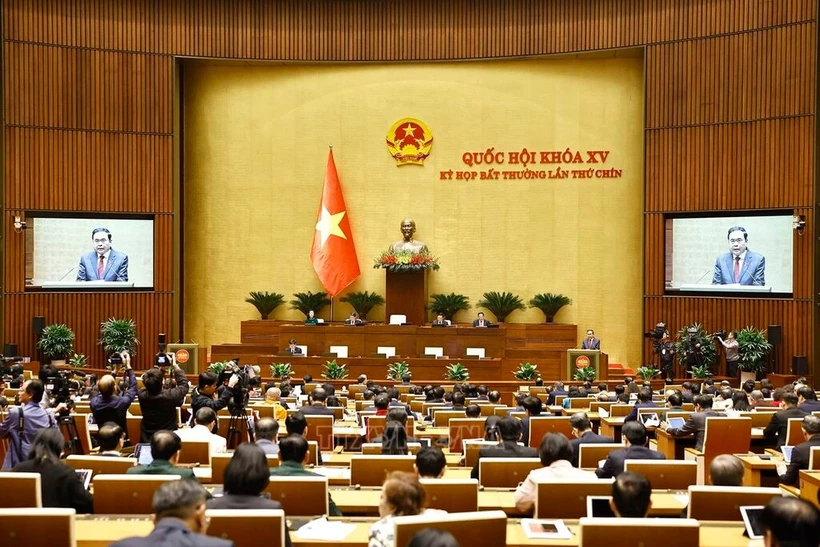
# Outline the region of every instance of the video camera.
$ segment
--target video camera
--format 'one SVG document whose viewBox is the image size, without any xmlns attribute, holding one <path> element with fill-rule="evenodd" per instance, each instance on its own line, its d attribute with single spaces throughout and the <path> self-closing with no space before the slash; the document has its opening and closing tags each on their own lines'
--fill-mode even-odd
<svg viewBox="0 0 820 547">
<path fill-rule="evenodd" d="M 167 347 L 166 340 L 166 333 L 158 333 L 158 351 L 155 357 L 155 367 L 162 368 L 170 366 L 174 363 L 174 355 L 166 352 Z"/>
<path fill-rule="evenodd" d="M 718 339 L 718 338 L 722 339 L 727 337 L 727 331 L 723 330 L 721 330 L 712 334 L 711 337 L 714 339 Z"/>
<path fill-rule="evenodd" d="M 60 418 L 68 416 L 74 405 L 74 401 L 71 395 L 77 393 L 81 387 L 79 382 L 73 378 L 76 372 L 70 371 L 58 371 L 55 376 L 48 376 L 44 383 L 46 391 L 49 394 L 51 406 L 56 406 L 60 404 L 65 404 L 67 408 L 60 412 Z"/>
<path fill-rule="evenodd" d="M 658 322 L 655 327 L 654 330 L 650 331 L 644 333 L 644 338 L 655 340 L 659 340 L 663 338 L 663 336 L 666 331 L 666 326 L 664 322 Z"/>
<path fill-rule="evenodd" d="M 239 366 L 240 358 L 236 357 L 231 360 L 231 364 L 224 368 L 218 380 L 218 384 L 225 384 L 232 376 L 236 375 L 238 379 L 236 385 L 232 388 L 234 393 L 234 401 L 233 405 L 235 409 L 243 409 L 249 399 L 249 388 L 250 380 L 257 375 L 251 366 L 247 365 L 243 366 Z"/>
</svg>

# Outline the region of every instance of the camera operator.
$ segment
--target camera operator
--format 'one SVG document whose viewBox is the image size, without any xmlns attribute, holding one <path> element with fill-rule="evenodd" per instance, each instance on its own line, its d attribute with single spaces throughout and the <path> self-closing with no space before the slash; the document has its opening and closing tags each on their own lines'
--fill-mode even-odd
<svg viewBox="0 0 820 547">
<path fill-rule="evenodd" d="M 126 415 L 130 405 L 137 396 L 137 380 L 131 365 L 131 356 L 127 351 L 123 351 L 120 355 L 122 359 L 123 371 L 123 376 L 128 382 L 128 389 L 124 395 L 119 395 L 116 380 L 112 374 L 107 374 L 101 377 L 97 384 L 99 393 L 91 399 L 90 406 L 95 422 L 100 425 L 110 422 L 116 423 L 123 431 L 127 431 Z M 136 445 L 137 439 L 132 439 L 131 443 Z M 112 373 L 117 374 L 115 369 Z"/>
<path fill-rule="evenodd" d="M 183 404 L 189 389 L 189 383 L 184 372 L 175 362 L 171 361 L 176 387 L 168 389 L 163 389 L 165 372 L 163 368 L 155 367 L 145 372 L 143 376 L 144 389 L 139 391 L 138 398 L 143 417 L 141 423 L 141 443 L 150 443 L 154 432 L 162 430 L 175 431 L 178 427 L 176 408 Z"/>
<path fill-rule="evenodd" d="M 227 387 L 222 390 L 221 396 L 217 398 L 215 395 L 217 388 L 218 377 L 214 372 L 207 371 L 199 374 L 198 385 L 194 390 L 191 398 L 192 414 L 196 415 L 199 409 L 205 407 L 210 408 L 216 412 L 226 407 L 229 403 L 234 394 L 233 389 L 239 381 L 239 376 L 235 373 L 230 377 Z"/>
<path fill-rule="evenodd" d="M 10 368 L 10 372 L 12 377 L 10 383 L 10 388 L 17 389 L 21 388 L 25 381 L 23 365 L 16 364 Z"/>
<path fill-rule="evenodd" d="M 672 383 L 674 376 L 674 357 L 676 352 L 674 343 L 671 339 L 668 331 L 664 331 L 663 335 L 656 348 L 660 359 L 661 370 L 667 383 Z"/>
<path fill-rule="evenodd" d="M 730 331 L 725 341 L 724 338 L 726 332 L 719 332 L 715 334 L 715 338 L 720 341 L 725 349 L 725 353 L 727 376 L 734 378 L 738 376 L 739 352 L 739 344 L 736 339 L 736 335 L 735 331 Z"/>
<path fill-rule="evenodd" d="M 33 379 L 25 382 L 19 396 L 20 406 L 10 408 L 7 416 L 0 425 L 0 438 L 8 438 L 8 448 L 2 468 L 10 469 L 25 459 L 28 455 L 30 445 L 38 431 L 44 428 L 57 428 L 57 423 L 53 410 L 42 408 L 40 403 L 44 397 L 45 391 L 44 383 L 38 379 Z"/>
</svg>

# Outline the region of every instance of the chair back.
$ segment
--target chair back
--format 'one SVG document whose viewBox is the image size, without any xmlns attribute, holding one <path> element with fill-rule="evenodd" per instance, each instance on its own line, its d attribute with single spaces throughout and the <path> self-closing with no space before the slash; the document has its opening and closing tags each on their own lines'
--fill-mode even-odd
<svg viewBox="0 0 820 547">
<path fill-rule="evenodd" d="M 739 509 L 742 506 L 753 506 L 758 505 L 765 506 L 772 498 L 781 496 L 783 492 L 778 488 L 748 487 L 732 487 L 692 485 L 689 488 L 689 502 L 687 514 L 687 518 L 702 520 L 725 521 L 742 521 L 742 516 Z"/>
<path fill-rule="evenodd" d="M 429 479 L 425 478 L 420 480 L 425 490 L 428 508 L 445 510 L 451 513 L 470 512 L 478 511 L 478 479 Z"/>
<path fill-rule="evenodd" d="M 496 408 L 507 408 L 503 405 L 497 405 L 486 403 L 479 405 L 482 417 L 485 418 L 494 415 Z"/>
<path fill-rule="evenodd" d="M 451 418 L 466 418 L 466 412 L 462 410 L 453 410 L 446 407 L 442 409 L 432 409 L 433 415 L 433 423 L 434 427 L 447 427 Z"/>
<path fill-rule="evenodd" d="M 753 428 L 764 428 L 768 425 L 771 420 L 771 414 L 764 412 L 755 412 L 744 411 L 737 413 L 737 417 L 743 417 L 751 419 Z"/>
<path fill-rule="evenodd" d="M 415 456 L 411 455 L 387 456 L 380 455 L 376 456 L 366 455 L 351 455 L 350 462 L 350 477 L 351 485 L 368 486 L 382 486 L 388 473 L 396 471 L 414 472 Z"/>
<path fill-rule="evenodd" d="M 706 421 L 703 448 L 703 456 L 702 463 L 705 477 L 705 470 L 710 468 L 711 462 L 716 456 L 724 454 L 739 454 L 748 453 L 750 449 L 752 421 L 750 418 L 708 417 Z"/>
<path fill-rule="evenodd" d="M 258 538 L 265 538 L 264 547 L 284 547 L 286 522 L 284 511 L 279 509 L 254 509 L 228 510 L 210 509 L 205 512 L 210 521 L 206 535 L 232 541 L 235 547 L 257 547 L 260 543 Z"/>
<path fill-rule="evenodd" d="M 575 398 L 571 398 L 569 404 L 569 408 L 578 410 L 583 409 L 590 408 L 591 403 L 596 401 L 595 400 L 587 397 L 577 397 Z"/>
<path fill-rule="evenodd" d="M 210 445 L 208 441 L 196 440 L 183 440 L 179 453 L 179 463 L 184 464 L 189 464 L 198 463 L 202 465 L 211 465 L 210 449 Z"/>
<path fill-rule="evenodd" d="M 431 408 L 444 408 L 445 403 L 433 402 L 422 402 L 422 413 L 426 416 L 429 412 Z"/>
<path fill-rule="evenodd" d="M 0 510 L 0 545 L 32 545 L 44 541 L 51 547 L 76 547 L 75 517 L 76 513 L 74 509 L 58 508 L 8 508 Z"/>
<path fill-rule="evenodd" d="M 374 405 L 374 401 L 372 400 L 355 399 L 355 408 L 356 412 L 360 412 L 366 409 L 373 409 Z"/>
<path fill-rule="evenodd" d="M 382 436 L 385 426 L 386 420 L 386 416 L 377 416 L 373 415 L 366 418 L 366 439 L 368 443 L 372 439 Z M 408 416 L 405 429 L 408 437 L 412 435 L 415 425 L 415 420 L 412 416 Z"/>
<path fill-rule="evenodd" d="M 334 439 L 333 430 L 334 416 L 316 415 L 305 415 L 306 420 L 308 425 L 305 436 L 308 441 L 317 441 L 320 451 L 332 451 L 334 447 Z"/>
<path fill-rule="evenodd" d="M 802 426 L 803 418 L 790 418 L 787 423 L 786 440 L 785 444 L 789 446 L 796 446 L 803 443 L 804 439 L 802 431 Z"/>
<path fill-rule="evenodd" d="M 810 449 L 809 460 L 809 466 L 808 470 L 820 470 L 820 447 L 813 447 Z"/>
<path fill-rule="evenodd" d="M 579 540 L 580 547 L 599 547 L 603 545 L 610 547 L 633 547 L 637 545 L 657 545 L 660 537 L 664 547 L 687 547 L 698 545 L 700 541 L 699 523 L 692 519 L 666 518 L 589 518 L 585 517 L 580 519 Z"/>
<path fill-rule="evenodd" d="M 520 483 L 525 480 L 530 471 L 543 467 L 539 458 L 481 458 L 479 461 L 479 482 L 483 487 L 502 488 L 514 488 Z"/>
<path fill-rule="evenodd" d="M 538 448 L 543 437 L 548 433 L 563 433 L 568 439 L 572 439 L 572 427 L 570 423 L 570 416 L 531 416 L 529 419 L 529 435 L 528 446 Z"/>
<path fill-rule="evenodd" d="M 577 519 L 585 516 L 587 512 L 586 503 L 587 496 L 611 496 L 613 479 L 567 480 L 555 480 L 545 482 L 536 482 L 536 497 L 534 518 L 567 519 Z"/>
<path fill-rule="evenodd" d="M 309 517 L 325 515 L 329 515 L 328 490 L 328 478 L 323 476 L 271 476 L 269 484 L 263 492 L 270 494 L 270 499 L 281 503 L 285 512 L 289 517 L 298 516 Z"/>
<path fill-rule="evenodd" d="M 394 546 L 404 546 L 408 544 L 416 533 L 426 528 L 431 528 L 446 531 L 453 535 L 458 543 L 463 546 L 474 545 L 482 545 L 501 546 L 506 545 L 507 519 L 504 511 L 487 511 L 459 513 L 406 516 L 394 518 L 395 532 Z"/>
<path fill-rule="evenodd" d="M 362 455 L 382 455 L 382 443 L 362 443 Z M 408 449 L 409 454 L 416 455 L 421 448 L 421 443 L 411 442 L 407 443 Z"/>
<path fill-rule="evenodd" d="M 621 417 L 625 417 L 630 414 L 632 410 L 634 405 L 630 404 L 612 404 L 609 409 L 610 417 L 614 418 Z"/>
<path fill-rule="evenodd" d="M 132 416 L 126 416 L 126 423 L 127 435 L 131 444 L 135 445 L 141 442 L 141 430 L 142 414 Z M 133 403 L 131 406 L 133 410 Z"/>
<path fill-rule="evenodd" d="M 65 462 L 74 469 L 88 469 L 92 470 L 92 477 L 101 474 L 125 474 L 129 468 L 134 467 L 137 462 L 134 458 L 99 456 L 90 456 L 70 455 L 66 458 Z"/>
<path fill-rule="evenodd" d="M 693 460 L 661 460 L 627 459 L 624 465 L 624 470 L 639 473 L 648 479 L 653 489 L 684 490 L 697 482 L 698 469 L 697 462 Z"/>
<path fill-rule="evenodd" d="M 0 472 L 0 508 L 42 508 L 41 473 Z M 0 538 L 4 537 L 0 534 Z"/>
<path fill-rule="evenodd" d="M 481 439 L 462 439 L 462 450 L 465 456 L 465 467 L 472 468 L 478 459 L 478 455 L 481 448 L 487 447 L 498 446 L 498 441 L 488 441 Z"/>
<path fill-rule="evenodd" d="M 617 450 L 623 449 L 624 445 L 620 443 L 584 443 L 577 446 L 579 453 L 579 468 L 595 469 L 599 467 L 599 462 L 606 459 L 610 452 Z"/>
<path fill-rule="evenodd" d="M 462 452 L 462 444 L 464 439 L 479 439 L 484 437 L 484 426 L 485 420 L 481 418 L 451 418 L 449 421 L 449 437 L 448 444 L 450 453 L 457 453 Z"/>
<path fill-rule="evenodd" d="M 167 481 L 182 479 L 179 475 L 154 475 L 127 474 L 123 475 L 97 475 L 92 481 L 95 507 L 104 508 L 105 512 L 111 514 L 150 514 L 154 512 L 152 502 L 154 491 Z"/>
<path fill-rule="evenodd" d="M 509 407 L 502 405 L 494 407 L 492 415 L 500 417 L 506 417 L 509 412 L 513 410 L 513 407 Z"/>
<path fill-rule="evenodd" d="M 590 412 L 598 412 L 600 408 L 603 408 L 609 412 L 610 408 L 616 403 L 609 401 L 595 401 L 593 400 L 590 404 Z"/>
<path fill-rule="evenodd" d="M 363 384 L 350 384 L 347 389 L 349 396 L 355 398 L 355 394 L 359 393 L 363 393 L 367 388 L 367 386 Z"/>
</svg>

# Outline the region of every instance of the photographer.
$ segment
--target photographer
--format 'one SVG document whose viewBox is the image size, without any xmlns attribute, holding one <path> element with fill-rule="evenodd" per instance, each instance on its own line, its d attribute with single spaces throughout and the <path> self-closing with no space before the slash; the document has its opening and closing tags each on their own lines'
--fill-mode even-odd
<svg viewBox="0 0 820 547">
<path fill-rule="evenodd" d="M 656 347 L 660 359 L 661 371 L 667 383 L 672 383 L 674 376 L 674 357 L 676 352 L 674 343 L 671 339 L 668 331 L 664 331 L 663 335 Z"/>
<path fill-rule="evenodd" d="M 137 380 L 131 365 L 131 356 L 127 351 L 123 351 L 120 355 L 122 359 L 123 371 L 123 376 L 128 382 L 128 389 L 124 395 L 119 395 L 116 380 L 112 374 L 105 374 L 97 383 L 99 393 L 91 399 L 90 406 L 95 422 L 100 425 L 110 422 L 116 423 L 123 431 L 127 431 L 126 415 L 130 405 L 137 396 Z M 131 439 L 131 444 L 136 444 L 137 439 Z M 115 367 L 113 374 L 117 372 Z"/>
<path fill-rule="evenodd" d="M 726 368 L 727 376 L 734 378 L 738 376 L 739 350 L 739 344 L 736 339 L 736 334 L 734 331 L 730 331 L 726 340 L 722 339 L 726 332 L 719 332 L 715 334 L 715 338 L 722 344 L 725 349 Z"/>
<path fill-rule="evenodd" d="M 26 458 L 29 452 L 30 445 L 38 431 L 45 428 L 57 428 L 57 422 L 51 409 L 43 409 L 40 404 L 45 395 L 45 388 L 43 382 L 38 379 L 33 379 L 23 383 L 23 389 L 19 394 L 20 406 L 11 408 L 6 417 L 0 425 L 0 438 L 8 438 L 8 448 L 2 468 L 10 469 Z"/>
<path fill-rule="evenodd" d="M 25 381 L 24 370 L 23 366 L 19 364 L 16 364 L 10 368 L 11 378 L 10 384 L 10 388 L 15 389 L 20 389 Z"/>
<path fill-rule="evenodd" d="M 161 430 L 175 431 L 178 427 L 176 408 L 183 404 L 189 389 L 189 383 L 184 372 L 176 363 L 172 362 L 176 387 L 169 389 L 163 389 L 163 385 L 165 373 L 164 369 L 155 367 L 145 372 L 143 376 L 144 389 L 139 391 L 138 398 L 142 414 L 140 443 L 150 443 L 154 433 Z"/>
<path fill-rule="evenodd" d="M 222 392 L 219 398 L 215 397 L 218 377 L 215 373 L 208 371 L 199 374 L 198 385 L 193 391 L 191 400 L 192 414 L 195 416 L 199 409 L 205 407 L 210 408 L 216 412 L 226 407 L 229 403 L 234 394 L 233 390 L 239 379 L 238 375 L 234 374 L 231 376 L 227 386 Z"/>
</svg>

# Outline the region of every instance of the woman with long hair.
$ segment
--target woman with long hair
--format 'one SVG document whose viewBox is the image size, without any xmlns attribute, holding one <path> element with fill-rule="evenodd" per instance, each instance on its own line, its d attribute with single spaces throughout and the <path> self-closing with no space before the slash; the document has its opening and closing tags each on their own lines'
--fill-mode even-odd
<svg viewBox="0 0 820 547">
<path fill-rule="evenodd" d="M 407 434 L 403 424 L 399 422 L 387 420 L 382 437 L 382 455 L 407 455 L 409 451 L 407 441 Z"/>
</svg>

